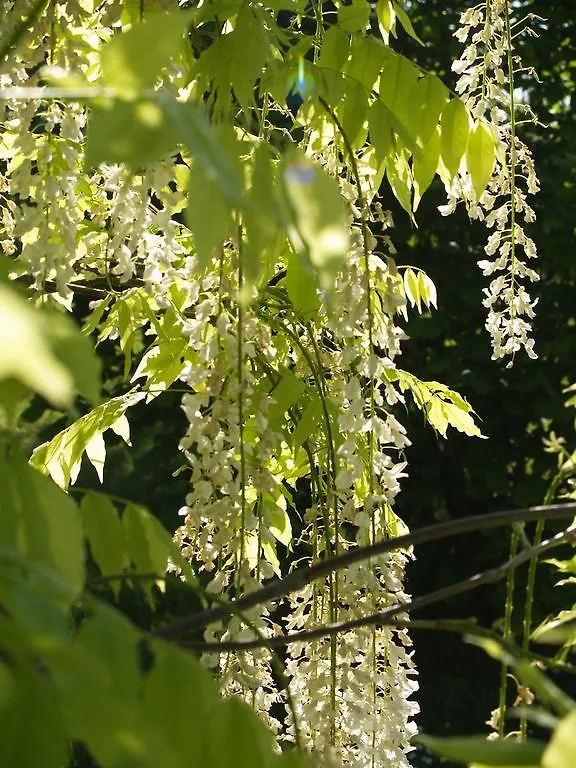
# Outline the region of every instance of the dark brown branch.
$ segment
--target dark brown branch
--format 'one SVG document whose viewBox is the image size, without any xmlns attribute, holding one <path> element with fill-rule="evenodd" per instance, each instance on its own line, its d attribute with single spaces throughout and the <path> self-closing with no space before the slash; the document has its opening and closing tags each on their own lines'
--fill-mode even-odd
<svg viewBox="0 0 576 768">
<path fill-rule="evenodd" d="M 125 282 L 121 282 L 117 280 L 108 280 L 102 276 L 84 283 L 72 281 L 65 284 L 74 293 L 83 294 L 96 299 L 106 298 L 111 293 L 122 293 L 134 288 L 139 288 L 145 285 L 144 281 L 139 278 L 133 278 Z M 48 293 L 55 293 L 59 291 L 59 287 L 55 280 L 44 280 L 42 283 L 42 289 Z M 30 288 L 34 282 L 33 276 L 26 274 L 16 277 L 15 282 Z"/>
<path fill-rule="evenodd" d="M 576 539 L 576 527 L 571 527 L 536 546 L 525 549 L 515 557 L 499 566 L 477 574 L 459 582 L 403 603 L 399 603 L 379 612 L 347 621 L 324 625 L 313 629 L 269 638 L 250 641 L 196 642 L 187 643 L 187 647 L 204 651 L 221 651 L 244 650 L 266 647 L 278 647 L 297 642 L 306 642 L 342 633 L 361 627 L 374 625 L 383 626 L 405 626 L 406 621 L 398 621 L 393 618 L 398 614 L 402 614 L 435 604 L 483 585 L 499 581 L 507 574 L 532 558 L 538 556 L 544 552 L 563 543 Z"/>
<path fill-rule="evenodd" d="M 285 596 L 300 590 L 308 584 L 320 579 L 335 571 L 341 570 L 353 564 L 396 550 L 449 537 L 517 522 L 573 516 L 576 512 L 576 502 L 567 504 L 548 506 L 537 506 L 516 510 L 501 511 L 481 516 L 474 516 L 439 524 L 427 526 L 405 535 L 381 541 L 369 546 L 352 550 L 341 555 L 314 563 L 310 566 L 300 568 L 283 578 L 271 582 L 262 588 L 241 597 L 228 606 L 221 605 L 179 620 L 156 630 L 155 634 L 162 637 L 175 638 L 196 631 L 209 624 L 220 620 L 232 614 Z"/>
</svg>

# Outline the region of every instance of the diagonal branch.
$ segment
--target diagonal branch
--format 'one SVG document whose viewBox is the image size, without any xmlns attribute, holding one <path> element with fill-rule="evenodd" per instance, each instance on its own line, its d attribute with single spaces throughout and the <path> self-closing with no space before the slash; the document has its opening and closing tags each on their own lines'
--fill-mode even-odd
<svg viewBox="0 0 576 768">
<path fill-rule="evenodd" d="M 405 602 L 399 603 L 379 612 L 347 621 L 324 625 L 313 629 L 270 638 L 250 641 L 196 642 L 186 643 L 187 647 L 204 651 L 218 651 L 247 650 L 257 648 L 282 646 L 296 642 L 305 642 L 342 633 L 361 627 L 375 625 L 385 625 L 400 626 L 406 624 L 406 620 L 396 621 L 395 616 L 429 606 L 489 583 L 494 583 L 500 580 L 508 573 L 531 559 L 556 546 L 576 539 L 576 527 L 572 527 L 533 547 L 527 548 L 510 560 L 498 566 L 446 587 Z"/>
<path fill-rule="evenodd" d="M 240 597 L 228 606 L 221 605 L 184 618 L 155 630 L 155 635 L 173 639 L 200 629 L 235 613 L 285 596 L 302 589 L 308 584 L 349 566 L 392 551 L 431 541 L 522 521 L 570 517 L 576 514 L 576 503 L 569 503 L 561 505 L 540 506 L 496 512 L 481 516 L 474 516 L 424 527 L 405 535 L 385 540 L 332 557 L 295 570 L 284 578 L 275 580 L 263 587 Z"/>
</svg>

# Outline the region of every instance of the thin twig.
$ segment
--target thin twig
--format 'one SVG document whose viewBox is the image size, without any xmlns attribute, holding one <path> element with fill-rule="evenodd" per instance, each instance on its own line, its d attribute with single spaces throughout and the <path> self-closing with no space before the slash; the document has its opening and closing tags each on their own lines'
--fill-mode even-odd
<svg viewBox="0 0 576 768">
<path fill-rule="evenodd" d="M 220 620 L 240 610 L 244 610 L 269 601 L 275 600 L 302 589 L 308 584 L 323 578 L 330 573 L 343 569 L 349 566 L 392 551 L 432 541 L 521 521 L 529 521 L 542 518 L 556 518 L 573 516 L 576 512 L 576 503 L 569 503 L 561 505 L 540 506 L 496 512 L 481 516 L 474 516 L 439 524 L 427 526 L 405 535 L 381 541 L 368 546 L 359 548 L 296 570 L 282 579 L 275 580 L 263 587 L 239 598 L 227 606 L 220 606 L 186 617 L 156 630 L 158 636 L 174 638 L 196 631 L 209 624 Z"/>
<path fill-rule="evenodd" d="M 576 538 L 576 527 L 571 527 L 565 531 L 559 533 L 537 546 L 526 549 L 510 560 L 496 567 L 474 575 L 466 579 L 446 587 L 405 602 L 396 604 L 382 611 L 347 621 L 324 625 L 312 629 L 266 639 L 264 645 L 270 647 L 282 646 L 297 642 L 305 642 L 346 632 L 361 627 L 376 625 L 396 625 L 400 623 L 392 620 L 394 616 L 429 606 L 489 583 L 494 583 L 533 557 L 561 544 Z M 187 647 L 200 649 L 204 651 L 215 651 L 246 650 L 263 647 L 262 639 L 248 641 L 227 641 L 211 643 L 196 642 L 187 643 Z"/>
</svg>

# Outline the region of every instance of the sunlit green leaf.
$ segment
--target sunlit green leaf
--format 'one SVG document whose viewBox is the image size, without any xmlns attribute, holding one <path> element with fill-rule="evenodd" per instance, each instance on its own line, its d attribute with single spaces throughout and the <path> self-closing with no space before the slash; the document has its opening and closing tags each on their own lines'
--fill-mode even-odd
<svg viewBox="0 0 576 768">
<path fill-rule="evenodd" d="M 145 398 L 145 393 L 137 392 L 132 392 L 109 400 L 76 421 L 72 425 L 56 435 L 52 440 L 37 447 L 33 452 L 30 460 L 31 464 L 46 474 L 50 475 L 59 486 L 65 489 L 76 480 L 80 469 L 82 458 L 87 446 L 94 437 L 112 427 L 125 412 L 130 407 L 136 404 Z M 99 461 L 103 461 L 100 453 Z"/>
<path fill-rule="evenodd" d="M 443 109 L 441 117 L 441 158 L 452 177 L 456 175 L 467 146 L 470 130 L 469 115 L 461 99 L 454 98 Z"/>
<path fill-rule="evenodd" d="M 385 63 L 380 79 L 379 98 L 401 122 L 405 124 L 412 136 L 417 127 L 411 115 L 411 103 L 409 97 L 417 82 L 419 73 L 416 67 L 407 59 L 399 55 L 391 55 Z"/>
<path fill-rule="evenodd" d="M 209 266 L 216 247 L 222 244 L 225 238 L 230 235 L 233 226 L 232 213 L 229 205 L 223 196 L 219 185 L 213 180 L 200 163 L 195 162 L 193 172 L 190 178 L 188 194 L 188 205 L 186 213 L 186 222 L 193 234 L 198 258 L 198 266 L 201 273 Z"/>
<path fill-rule="evenodd" d="M 378 98 L 371 105 L 368 116 L 370 136 L 370 141 L 375 149 L 378 164 L 383 163 L 387 157 L 394 144 L 392 130 L 392 123 L 389 110 Z"/>
<path fill-rule="evenodd" d="M 404 150 L 399 150 L 389 154 L 386 163 L 386 174 L 394 195 L 403 208 L 409 215 L 412 220 L 414 220 L 412 209 L 412 192 L 413 182 L 412 173 L 408 161 L 408 153 Z"/>
<path fill-rule="evenodd" d="M 478 199 L 481 197 L 492 175 L 495 162 L 495 141 L 492 132 L 483 120 L 478 120 L 470 134 L 466 151 L 466 164 L 471 177 L 474 190 Z"/>
<path fill-rule="evenodd" d="M 394 4 L 391 0 L 377 0 L 376 8 L 376 12 L 379 28 L 385 43 L 388 44 L 389 40 L 389 34 L 391 33 L 395 35 L 395 28 L 396 14 Z"/>
<path fill-rule="evenodd" d="M 343 69 L 344 73 L 355 82 L 363 86 L 365 93 L 369 95 L 385 62 L 389 57 L 389 51 L 373 37 L 352 36 L 350 56 Z M 347 88 L 351 85 L 348 81 Z"/>
<path fill-rule="evenodd" d="M 290 371 L 286 371 L 279 382 L 270 393 L 271 398 L 275 401 L 273 406 L 268 410 L 268 419 L 270 424 L 273 429 L 278 429 L 281 427 L 284 415 L 289 408 L 294 404 L 305 390 L 306 386 L 304 382 Z"/>
<path fill-rule="evenodd" d="M 289 253 L 286 277 L 284 281 L 288 295 L 294 307 L 305 319 L 309 319 L 317 312 L 321 305 L 318 293 L 317 279 L 309 259 L 305 253 Z"/>
<path fill-rule="evenodd" d="M 404 271 L 404 287 L 406 296 L 412 307 L 417 306 L 419 312 L 421 312 L 421 300 L 418 276 L 410 267 Z"/>
<path fill-rule="evenodd" d="M 285 546 L 289 547 L 292 541 L 292 528 L 289 516 L 287 511 L 276 504 L 272 506 L 266 507 L 266 523 L 273 536 Z"/>
<path fill-rule="evenodd" d="M 217 128 L 210 121 L 205 111 L 195 104 L 177 102 L 170 98 L 158 99 L 180 142 L 186 146 L 198 164 L 203 170 L 206 178 L 218 188 L 221 195 L 229 205 L 244 206 L 245 200 L 241 172 L 239 167 L 234 132 L 230 126 L 222 125 Z"/>
<path fill-rule="evenodd" d="M 363 31 L 368 24 L 370 13 L 370 6 L 367 0 L 352 0 L 351 4 L 346 6 L 341 3 L 338 13 L 338 22 L 340 27 L 346 31 L 352 33 Z"/>
<path fill-rule="evenodd" d="M 191 23 L 193 14 L 181 10 L 174 13 L 163 15 L 155 15 L 151 18 L 135 25 L 126 32 L 115 36 L 102 48 L 101 55 L 102 78 L 107 86 L 129 94 L 139 94 L 155 85 L 163 70 L 167 66 L 177 49 L 186 29 Z"/>
<path fill-rule="evenodd" d="M 424 148 L 424 150 L 419 157 L 414 157 L 412 165 L 412 171 L 414 183 L 414 199 L 413 203 L 414 211 L 416 211 L 423 195 L 430 185 L 437 171 L 440 154 L 440 132 L 436 130 Z"/>
<path fill-rule="evenodd" d="M 286 161 L 283 176 L 285 188 L 293 218 L 293 224 L 290 235 L 296 249 L 307 253 L 316 272 L 321 286 L 329 289 L 332 285 L 336 274 L 343 262 L 347 251 L 349 239 L 349 221 L 345 203 L 340 193 L 338 184 L 318 165 L 313 163 L 302 154 L 293 153 Z"/>
<path fill-rule="evenodd" d="M 419 38 L 414 29 L 411 20 L 404 10 L 401 4 L 396 0 L 394 0 L 394 8 L 398 19 L 407 34 L 413 39 L 421 45 L 425 45 L 420 38 Z"/>
<path fill-rule="evenodd" d="M 158 727 L 164 738 L 166 752 L 172 750 L 181 758 L 177 765 L 182 765 L 185 759 L 190 766 L 202 765 L 208 726 L 212 715 L 211 708 L 218 703 L 215 686 L 209 675 L 191 655 L 179 649 L 157 641 L 152 646 L 154 661 L 152 669 L 146 677 L 145 690 L 144 713 L 152 727 Z M 166 765 L 164 757 L 161 764 Z M 178 705 L 174 706 L 176 700 Z"/>
<path fill-rule="evenodd" d="M 532 640 L 539 643 L 556 645 L 572 645 L 576 644 L 576 609 L 562 611 L 553 619 L 546 621 L 537 628 L 532 634 Z"/>
<path fill-rule="evenodd" d="M 410 106 L 410 125 L 415 138 L 422 147 L 427 147 L 423 155 L 427 154 L 429 143 L 435 134 L 442 111 L 449 97 L 448 89 L 436 76 L 429 74 L 419 79 L 409 96 Z"/>
</svg>

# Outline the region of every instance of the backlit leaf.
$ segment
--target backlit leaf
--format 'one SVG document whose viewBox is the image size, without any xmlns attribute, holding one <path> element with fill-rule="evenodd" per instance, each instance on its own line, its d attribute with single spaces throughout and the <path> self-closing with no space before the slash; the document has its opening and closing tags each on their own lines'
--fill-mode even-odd
<svg viewBox="0 0 576 768">
<path fill-rule="evenodd" d="M 494 137 L 489 127 L 482 120 L 478 120 L 475 125 L 470 134 L 466 151 L 466 164 L 472 180 L 472 183 L 478 200 L 484 191 L 492 175 L 495 162 L 495 142 Z"/>
<path fill-rule="evenodd" d="M 296 249 L 307 253 L 316 272 L 321 286 L 325 288 L 330 288 L 347 252 L 349 237 L 348 213 L 337 182 L 327 174 L 321 166 L 313 163 L 302 154 L 293 153 L 289 158 L 284 167 L 283 179 L 293 218 L 293 226 L 290 232 L 290 236 Z"/>
<path fill-rule="evenodd" d="M 102 49 L 101 56 L 102 78 L 107 86 L 129 94 L 140 94 L 144 90 L 153 88 L 164 69 L 168 64 L 176 51 L 186 29 L 190 25 L 193 14 L 185 11 L 179 11 L 171 14 L 157 15 L 133 26 L 127 31 L 112 38 Z"/>
<path fill-rule="evenodd" d="M 395 0 L 394 1 L 394 8 L 398 19 L 407 34 L 413 39 L 421 45 L 425 45 L 420 38 L 419 38 L 414 29 L 411 20 L 404 10 L 401 4 Z"/>
<path fill-rule="evenodd" d="M 465 106 L 460 99 L 454 98 L 443 109 L 441 117 L 441 157 L 452 178 L 456 175 L 467 146 L 470 131 L 469 116 Z"/>
<path fill-rule="evenodd" d="M 423 151 L 418 157 L 414 157 L 412 165 L 412 169 L 414 184 L 414 199 L 413 203 L 414 211 L 416 211 L 423 195 L 432 182 L 437 171 L 440 154 L 440 131 L 436 129 Z"/>
<path fill-rule="evenodd" d="M 410 125 L 414 127 L 413 132 L 416 139 L 421 146 L 426 147 L 436 132 L 441 113 L 448 99 L 448 89 L 436 76 L 429 74 L 419 79 L 409 96 L 410 106 Z"/>
<path fill-rule="evenodd" d="M 114 425 L 127 409 L 145 398 L 145 393 L 137 392 L 132 392 L 107 401 L 76 421 L 72 425 L 56 435 L 52 440 L 39 446 L 33 452 L 29 462 L 45 474 L 49 474 L 58 485 L 65 489 L 76 480 L 79 472 L 83 455 L 89 443 L 97 434 L 102 433 Z M 98 460 L 102 461 L 101 451 Z"/>
<path fill-rule="evenodd" d="M 352 33 L 363 31 L 367 26 L 369 22 L 370 10 L 370 6 L 367 0 L 352 0 L 351 4 L 345 6 L 341 4 L 338 13 L 338 18 L 339 26 L 346 31 Z"/>
</svg>

